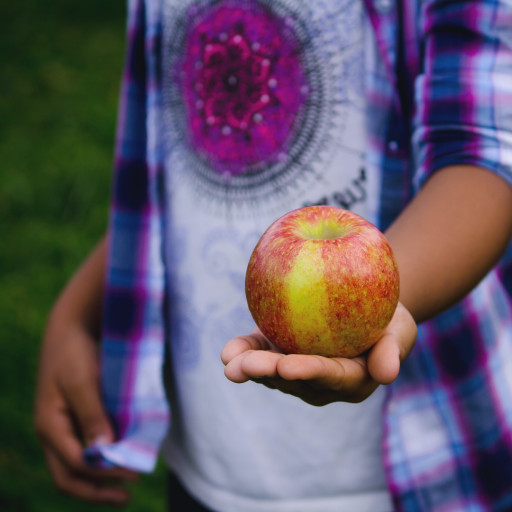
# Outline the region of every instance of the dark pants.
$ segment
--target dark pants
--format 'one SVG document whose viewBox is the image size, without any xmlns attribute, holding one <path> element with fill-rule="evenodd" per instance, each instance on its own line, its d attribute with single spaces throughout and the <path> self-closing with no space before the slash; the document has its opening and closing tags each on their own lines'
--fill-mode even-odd
<svg viewBox="0 0 512 512">
<path fill-rule="evenodd" d="M 206 508 L 194 499 L 185 489 L 171 471 L 168 475 L 168 512 L 214 512 L 210 509 Z"/>
</svg>

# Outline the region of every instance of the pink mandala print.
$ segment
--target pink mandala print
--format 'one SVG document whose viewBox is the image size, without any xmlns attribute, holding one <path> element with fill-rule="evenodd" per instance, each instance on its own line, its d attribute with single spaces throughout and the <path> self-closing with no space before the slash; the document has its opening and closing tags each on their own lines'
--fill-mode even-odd
<svg viewBox="0 0 512 512">
<path fill-rule="evenodd" d="M 330 124 L 329 81 L 313 35 L 317 30 L 307 25 L 312 17 L 307 3 L 297 0 L 166 0 L 162 56 L 164 119 L 168 154 L 172 160 L 173 173 L 193 180 L 194 190 L 218 203 L 253 206 L 282 195 L 295 188 L 301 177 L 312 177 L 312 164 L 325 144 Z"/>
<path fill-rule="evenodd" d="M 297 125 L 296 121 L 307 98 L 309 89 L 300 58 L 300 50 L 297 39 L 284 20 L 253 2 L 240 7 L 230 2 L 223 2 L 207 9 L 190 27 L 186 36 L 183 59 L 181 63 L 184 79 L 180 85 L 186 109 L 186 120 L 189 143 L 202 159 L 208 162 L 217 173 L 236 176 L 275 161 L 288 151 Z"/>
</svg>

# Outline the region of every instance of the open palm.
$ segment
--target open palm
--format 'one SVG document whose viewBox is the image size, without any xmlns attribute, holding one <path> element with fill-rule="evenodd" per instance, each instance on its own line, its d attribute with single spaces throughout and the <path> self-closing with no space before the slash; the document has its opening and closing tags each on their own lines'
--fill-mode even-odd
<svg viewBox="0 0 512 512">
<path fill-rule="evenodd" d="M 359 402 L 371 395 L 378 385 L 391 383 L 398 375 L 401 363 L 411 351 L 416 340 L 417 328 L 413 318 L 400 302 L 391 321 L 383 332 L 379 340 L 367 353 L 351 359 L 343 358 L 328 358 L 314 355 L 284 354 L 278 351 L 256 327 L 251 334 L 234 338 L 227 342 L 222 352 L 221 357 L 224 364 L 226 377 L 233 382 L 242 383 L 251 380 L 261 383 L 269 387 L 298 397 L 310 404 L 319 406 L 338 401 Z"/>
</svg>

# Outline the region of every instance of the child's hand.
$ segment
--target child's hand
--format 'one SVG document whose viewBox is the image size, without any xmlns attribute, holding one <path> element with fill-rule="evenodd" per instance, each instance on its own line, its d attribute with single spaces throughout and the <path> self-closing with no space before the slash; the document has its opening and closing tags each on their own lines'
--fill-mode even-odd
<svg viewBox="0 0 512 512">
<path fill-rule="evenodd" d="M 108 443 L 114 441 L 114 435 L 102 405 L 99 390 L 99 377 L 97 343 L 88 333 L 78 328 L 72 330 L 64 335 L 55 333 L 50 329 L 43 342 L 35 407 L 35 419 L 36 427 L 50 472 L 56 485 L 61 492 L 93 503 L 122 505 L 129 501 L 129 493 L 120 484 L 124 481 L 132 481 L 137 479 L 137 473 L 121 468 L 105 469 L 93 469 L 84 462 L 82 454 L 84 446 L 96 441 Z"/>
<path fill-rule="evenodd" d="M 257 328 L 249 335 L 235 338 L 225 345 L 221 355 L 222 360 L 226 366 L 225 373 L 226 377 L 236 383 L 240 383 L 252 380 L 288 394 L 292 394 L 313 405 L 319 406 L 338 401 L 359 402 L 370 396 L 379 384 L 389 384 L 397 377 L 401 363 L 410 352 L 416 340 L 417 330 L 414 320 L 405 307 L 399 303 L 392 320 L 375 346 L 367 353 L 352 359 L 293 354 L 288 355 L 278 352 Z"/>
<path fill-rule="evenodd" d="M 129 499 L 128 491 L 121 486 L 122 482 L 136 480 L 138 476 L 132 471 L 120 468 L 104 469 L 92 469 L 83 460 L 83 447 L 98 442 L 109 443 L 114 441 L 114 433 L 101 402 L 99 379 L 98 343 L 103 287 L 103 278 L 105 274 L 106 238 L 103 238 L 68 283 L 53 308 L 43 340 L 40 359 L 35 405 L 35 425 L 50 472 L 59 490 L 67 494 L 95 503 L 126 504 Z"/>
</svg>

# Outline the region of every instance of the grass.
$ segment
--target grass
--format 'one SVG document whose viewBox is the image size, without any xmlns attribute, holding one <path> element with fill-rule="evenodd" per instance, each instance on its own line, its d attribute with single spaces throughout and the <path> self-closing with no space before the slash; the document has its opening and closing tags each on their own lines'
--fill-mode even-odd
<svg viewBox="0 0 512 512">
<path fill-rule="evenodd" d="M 0 25 L 0 54 L 3 60 L 0 83 L 0 310 L 0 510 L 10 512 L 107 511 L 111 508 L 88 505 L 59 494 L 54 488 L 33 430 L 32 409 L 39 344 L 47 313 L 62 286 L 104 231 L 108 212 L 115 122 L 124 46 L 125 0 L 90 0 L 86 2 L 19 0 L 3 4 Z M 161 463 L 155 475 L 145 476 L 132 490 L 133 500 L 127 512 L 164 511 L 164 471 Z"/>
</svg>

